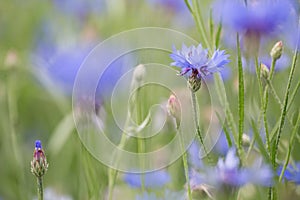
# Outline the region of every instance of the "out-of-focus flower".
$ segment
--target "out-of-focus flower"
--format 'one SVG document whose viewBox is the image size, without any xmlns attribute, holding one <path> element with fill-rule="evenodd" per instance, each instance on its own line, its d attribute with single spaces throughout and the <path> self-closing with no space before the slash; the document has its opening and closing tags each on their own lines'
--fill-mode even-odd
<svg viewBox="0 0 300 200">
<path fill-rule="evenodd" d="M 46 172 L 48 168 L 48 165 L 46 157 L 42 148 L 41 142 L 40 140 L 36 140 L 35 143 L 35 147 L 33 155 L 33 158 L 31 162 L 31 172 L 37 177 L 42 177 Z"/>
<path fill-rule="evenodd" d="M 187 7 L 185 4 L 184 0 L 147 0 L 147 1 L 151 7 L 152 7 L 156 10 L 160 8 L 162 8 L 164 11 L 169 13 L 172 14 L 173 23 L 172 24 L 177 27 L 189 28 L 190 27 L 194 25 L 194 22 L 192 16 Z"/>
<path fill-rule="evenodd" d="M 207 167 L 200 169 L 195 169 L 191 170 L 190 179 L 191 186 L 196 189 L 198 184 L 207 184 L 219 188 L 224 186 L 239 187 L 244 185 L 248 183 L 256 184 L 266 186 L 272 185 L 273 181 L 273 174 L 271 168 L 266 165 L 264 165 L 259 168 L 239 167 L 240 163 L 239 159 L 236 155 L 236 150 L 232 147 L 227 153 L 225 159 L 219 158 L 217 165 L 214 167 Z"/>
<path fill-rule="evenodd" d="M 53 0 L 53 3 L 57 10 L 61 11 L 61 13 L 69 15 L 73 17 L 76 17 L 80 19 L 87 17 L 90 14 L 98 14 L 102 12 L 100 11 L 103 11 L 105 7 L 105 0 Z"/>
<path fill-rule="evenodd" d="M 70 45 L 64 48 L 62 48 L 58 45 L 53 48 L 51 46 L 49 52 L 47 47 L 39 48 L 37 52 L 35 52 L 34 62 L 36 69 L 32 70 L 35 72 L 38 79 L 47 86 L 47 84 L 51 83 L 52 87 L 48 88 L 51 89 L 54 85 L 56 91 L 61 91 L 68 96 L 72 95 L 74 85 L 76 78 L 81 66 L 88 55 L 92 49 L 92 45 L 86 44 L 76 44 L 74 45 Z M 99 80 L 97 88 L 95 95 L 97 99 L 103 100 L 103 98 L 112 94 L 113 88 L 126 69 L 128 70 L 131 66 L 130 64 L 132 57 L 125 55 L 115 60 L 113 60 L 109 66 L 102 66 L 100 61 L 97 63 L 92 63 L 95 65 L 99 65 L 99 68 L 103 68 L 103 74 L 99 74 Z M 89 87 L 89 79 L 82 83 L 81 87 Z M 90 72 L 94 77 L 95 71 L 91 70 Z M 107 52 L 108 53 L 114 49 L 108 49 Z"/>
<path fill-rule="evenodd" d="M 182 191 L 175 191 L 165 190 L 163 196 L 159 196 L 153 193 L 149 193 L 145 192 L 143 194 L 139 195 L 136 196 L 136 200 L 170 200 L 168 199 L 177 200 L 181 200 L 185 199 L 184 196 L 184 192 Z"/>
<path fill-rule="evenodd" d="M 288 55 L 284 53 L 283 53 L 281 57 L 276 62 L 275 68 L 275 72 L 283 71 L 283 70 L 287 69 L 290 65 L 290 59 Z M 242 64 L 244 68 L 248 71 L 252 73 L 256 73 L 255 61 L 253 59 L 247 60 L 244 56 L 242 59 Z M 272 58 L 268 55 L 263 55 L 258 58 L 258 63 L 262 63 L 263 64 L 270 70 L 272 61 Z"/>
<path fill-rule="evenodd" d="M 300 185 L 300 162 L 297 162 L 294 166 L 290 164 L 289 164 L 284 172 L 283 176 L 285 180 L 292 182 L 298 185 Z M 281 167 L 280 165 L 277 171 L 278 176 L 280 176 L 281 172 L 283 168 L 282 164 Z"/>
<path fill-rule="evenodd" d="M 171 178 L 169 174 L 166 170 L 160 170 L 156 171 L 143 174 L 139 174 L 127 173 L 124 175 L 124 181 L 130 186 L 136 188 L 140 188 L 142 185 L 142 181 L 144 181 L 144 184 L 146 188 L 157 188 L 162 187 L 168 183 L 170 182 Z"/>
<path fill-rule="evenodd" d="M 194 167 L 196 168 L 200 168 L 203 167 L 203 163 L 201 162 L 200 155 L 201 155 L 200 153 L 200 149 L 198 141 L 196 141 L 194 140 L 192 144 L 190 146 L 188 150 L 188 156 L 189 164 Z"/>
<path fill-rule="evenodd" d="M 242 46 L 244 51 L 248 54 L 255 54 L 257 55 L 262 37 L 269 38 L 278 37 L 279 35 L 288 34 L 290 25 L 296 18 L 293 8 L 290 2 L 285 0 L 269 1 L 261 1 L 253 0 L 247 1 L 247 7 L 243 1 L 225 1 L 217 0 L 214 6 L 215 19 L 218 21 L 221 20 L 225 27 L 229 28 L 229 29 L 240 33 L 242 41 Z M 228 33 L 225 35 L 229 35 Z"/>
<path fill-rule="evenodd" d="M 190 88 L 195 92 L 200 88 L 201 84 L 201 79 L 206 76 L 214 73 L 220 71 L 228 62 L 229 64 L 228 54 L 225 54 L 225 50 L 218 50 L 214 51 L 212 56 L 210 59 L 208 54 L 208 50 L 203 48 L 201 44 L 196 47 L 193 45 L 188 48 L 184 43 L 181 50 L 177 50 L 173 45 L 173 53 L 169 56 L 175 61 L 171 63 L 172 66 L 176 66 L 182 69 L 181 70 L 180 75 L 185 75 L 189 76 L 189 82 Z"/>
</svg>

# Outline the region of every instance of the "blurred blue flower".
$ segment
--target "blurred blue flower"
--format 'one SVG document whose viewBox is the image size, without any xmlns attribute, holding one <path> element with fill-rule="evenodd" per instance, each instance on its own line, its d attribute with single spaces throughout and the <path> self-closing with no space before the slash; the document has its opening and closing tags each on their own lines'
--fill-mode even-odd
<svg viewBox="0 0 300 200">
<path fill-rule="evenodd" d="M 277 72 L 282 71 L 286 69 L 290 66 L 291 62 L 290 57 L 285 53 L 283 53 L 281 57 L 276 61 L 275 70 Z M 242 57 L 242 64 L 245 69 L 252 73 L 256 73 L 255 61 L 252 59 L 247 59 L 244 57 Z M 272 58 L 268 55 L 263 55 L 258 57 L 258 62 L 264 64 L 270 69 L 271 67 Z"/>
<path fill-rule="evenodd" d="M 222 51 L 218 50 L 214 51 L 214 52 L 211 58 L 208 57 L 208 50 L 203 48 L 201 44 L 200 44 L 196 47 L 193 45 L 189 47 L 187 47 L 184 43 L 181 50 L 176 50 L 176 49 L 173 45 L 173 53 L 169 56 L 175 61 L 171 63 L 172 66 L 176 66 L 181 68 L 180 76 L 181 75 L 191 75 L 191 73 L 196 74 L 198 78 L 199 78 L 212 74 L 221 70 L 229 61 L 228 59 L 229 55 L 224 53 L 226 52 L 223 49 Z"/>
<path fill-rule="evenodd" d="M 186 7 L 184 0 L 183 1 L 179 0 L 181 1 L 175 0 L 176 1 L 172 0 L 147 0 L 148 3 L 154 6 L 163 6 L 174 11 L 175 12 L 179 12 L 183 10 L 183 9 L 187 9 L 187 5 Z"/>
<path fill-rule="evenodd" d="M 159 196 L 153 193 L 149 193 L 145 192 L 143 194 L 139 195 L 136 196 L 136 200 L 171 200 L 181 200 L 185 199 L 184 196 L 185 195 L 183 191 L 175 191 L 165 190 L 165 191 L 162 197 Z"/>
<path fill-rule="evenodd" d="M 38 44 L 34 54 L 33 62 L 36 68 L 33 70 L 39 80 L 47 86 L 51 83 L 51 90 L 61 91 L 68 96 L 72 95 L 74 83 L 78 72 L 85 59 L 92 49 L 94 45 L 85 43 L 79 43 L 68 45 L 51 45 L 47 46 L 48 42 L 44 43 L 45 41 L 38 42 Z M 99 80 L 96 92 L 96 98 L 99 98 L 103 100 L 103 98 L 111 95 L 114 87 L 119 79 L 124 73 L 127 70 L 131 67 L 132 56 L 128 55 L 124 55 L 113 61 L 109 66 L 102 66 L 100 61 L 95 60 L 95 64 L 105 69 L 102 75 L 99 74 Z M 85 87 L 89 87 L 89 82 L 87 79 L 82 86 Z M 107 50 L 107 55 L 115 49 L 112 48 Z M 90 71 L 91 75 L 95 72 L 94 71 Z"/>
<path fill-rule="evenodd" d="M 264 165 L 258 168 L 259 167 L 246 168 L 248 167 L 240 167 L 240 163 L 239 159 L 236 155 L 236 151 L 235 148 L 230 148 L 227 153 L 225 159 L 219 158 L 217 165 L 214 167 L 206 167 L 198 169 L 194 169 L 190 170 L 190 183 L 192 188 L 196 188 L 202 184 L 206 184 L 211 185 L 217 187 L 228 186 L 237 187 L 242 186 L 248 183 L 259 184 L 257 185 L 268 186 L 272 185 L 273 181 L 273 173 L 270 167 L 266 165 Z"/>
<path fill-rule="evenodd" d="M 289 164 L 284 172 L 283 176 L 285 180 L 292 182 L 293 182 L 298 185 L 300 185 L 300 162 L 298 162 L 294 165 L 296 166 L 291 166 L 293 165 Z M 279 177 L 283 168 L 282 164 L 280 167 L 279 165 L 277 172 L 277 173 Z"/>
<path fill-rule="evenodd" d="M 136 188 L 140 188 L 142 185 L 142 180 L 144 180 L 145 187 L 150 188 L 157 188 L 162 187 L 168 183 L 170 182 L 171 178 L 169 174 L 166 170 L 159 170 L 157 171 L 151 172 L 143 174 L 126 173 L 124 176 L 124 181 L 130 186 Z"/>
<path fill-rule="evenodd" d="M 53 3 L 57 10 L 61 11 L 61 13 L 69 15 L 73 17 L 78 17 L 76 18 L 82 19 L 86 17 L 87 15 L 91 14 L 95 14 L 99 13 L 104 10 L 105 4 L 105 0 L 53 0 Z"/>
<path fill-rule="evenodd" d="M 290 19 L 292 7 L 289 1 L 284 0 L 270 1 L 259 1 L 253 0 L 247 1 L 247 7 L 243 1 L 224 1 L 218 0 L 214 7 L 215 11 L 215 15 L 218 11 L 217 17 L 222 19 L 223 24 L 230 27 L 238 32 L 245 33 L 255 33 L 259 35 L 272 35 L 276 34 L 281 31 L 284 31 L 284 28 L 286 28 L 287 22 Z"/>
<path fill-rule="evenodd" d="M 247 7 L 243 1 L 227 1 L 217 0 L 214 6 L 214 15 L 215 21 L 222 21 L 225 28 L 226 36 L 224 39 L 233 46 L 235 46 L 235 32 L 240 32 L 241 46 L 243 51 L 247 56 L 252 55 L 258 55 L 259 48 L 263 41 L 268 41 L 271 39 L 277 39 L 284 40 L 292 37 L 294 38 L 295 33 L 291 33 L 290 27 L 297 27 L 297 18 L 293 7 L 289 0 L 265 1 L 259 1 L 253 0 L 247 1 Z"/>
<path fill-rule="evenodd" d="M 227 153 L 229 149 L 228 141 L 227 141 L 225 133 L 224 134 L 223 130 L 215 145 L 214 146 L 213 151 L 217 153 L 218 154 L 225 156 Z M 233 141 L 233 139 L 231 136 L 231 141 Z"/>
<path fill-rule="evenodd" d="M 192 144 L 190 146 L 187 152 L 188 152 L 188 158 L 189 164 L 193 166 L 193 167 L 200 168 L 204 165 L 203 164 L 201 161 L 200 156 L 200 149 L 198 141 L 194 140 Z"/>
</svg>

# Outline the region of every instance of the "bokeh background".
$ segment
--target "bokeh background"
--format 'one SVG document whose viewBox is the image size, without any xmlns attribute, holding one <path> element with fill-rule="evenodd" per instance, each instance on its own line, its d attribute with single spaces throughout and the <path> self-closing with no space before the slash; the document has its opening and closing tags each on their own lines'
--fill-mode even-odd
<svg viewBox="0 0 300 200">
<path fill-rule="evenodd" d="M 0 4 L 0 161 L 0 199 L 36 199 L 36 181 L 30 170 L 30 162 L 33 152 L 35 139 L 41 139 L 49 164 L 49 170 L 44 177 L 45 191 L 45 199 L 103 199 L 107 191 L 107 166 L 96 160 L 85 149 L 77 135 L 72 116 L 72 90 L 77 71 L 90 50 L 97 44 L 113 35 L 129 29 L 144 27 L 160 27 L 174 29 L 184 33 L 203 43 L 203 38 L 198 32 L 192 17 L 185 5 L 183 0 L 36 0 L 3 0 Z M 223 74 L 228 98 L 234 113 L 237 113 L 237 80 L 235 48 L 227 44 L 225 39 L 231 37 L 222 32 L 221 48 L 226 48 L 231 56 L 231 63 Z M 251 133 L 251 125 L 250 120 L 259 113 L 259 95 L 257 89 L 256 75 L 250 70 L 246 70 L 245 80 L 246 84 L 246 131 Z M 162 194 L 169 190 L 178 192 L 178 196 L 183 195 L 185 179 L 180 159 L 167 168 L 168 174 L 168 183 L 163 187 L 156 188 L 155 192 Z M 285 47 L 286 59 L 281 70 L 276 73 L 274 84 L 279 96 L 283 97 L 287 81 L 293 48 Z M 140 192 L 139 188 L 134 188 L 125 182 L 121 173 L 116 184 L 116 199 L 133 199 Z M 115 71 L 108 72 L 107 79 L 98 95 L 100 99 L 105 99 L 105 94 L 112 88 Z M 294 197 L 300 193 L 300 188 L 295 185 L 284 185 L 281 190 L 282 199 L 289 196 Z M 270 97 L 270 120 L 273 125 L 280 114 L 280 109 L 275 100 Z M 208 27 L 212 1 L 202 0 L 201 5 L 203 15 Z M 210 108 L 206 106 L 207 98 L 202 95 L 207 93 L 204 86 L 204 91 L 198 93 L 198 97 L 202 99 L 201 108 L 209 120 Z M 166 63 L 172 63 L 168 55 L 158 55 L 152 54 L 157 62 Z M 292 126 L 285 126 L 282 145 L 286 147 Z M 299 133 L 292 154 L 294 160 L 299 160 Z M 298 93 L 290 112 L 295 114 L 299 107 L 300 96 Z M 246 190 L 251 198 L 261 197 L 257 189 L 250 188 Z M 132 68 L 143 61 L 143 57 L 135 56 L 130 59 Z M 174 133 L 170 133 L 156 139 L 158 143 L 170 139 Z M 265 45 L 264 50 L 266 56 L 277 38 Z M 297 66 L 295 78 L 298 82 L 300 70 Z M 159 94 L 152 91 L 155 95 L 150 97 L 156 99 Z M 291 114 L 291 120 L 297 115 Z M 205 127 L 205 120 L 200 122 Z M 108 52 L 114 51 L 113 46 Z M 216 148 L 222 149 L 222 144 Z M 162 93 L 167 97 L 166 92 Z"/>
</svg>

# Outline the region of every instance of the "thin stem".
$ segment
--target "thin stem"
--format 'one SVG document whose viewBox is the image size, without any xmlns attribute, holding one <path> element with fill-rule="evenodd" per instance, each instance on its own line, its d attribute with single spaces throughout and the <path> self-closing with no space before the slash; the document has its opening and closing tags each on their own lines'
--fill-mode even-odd
<svg viewBox="0 0 300 200">
<path fill-rule="evenodd" d="M 140 86 L 137 90 L 136 95 L 136 120 L 139 126 L 142 122 L 142 106 L 141 102 L 142 102 L 140 98 Z M 138 153 L 140 154 L 145 152 L 145 143 L 143 139 L 144 138 L 136 138 L 138 139 L 137 143 L 138 149 Z M 140 177 L 141 179 L 141 187 L 143 193 L 145 190 L 145 182 L 143 174 L 142 173 Z M 140 166 L 143 170 L 145 164 L 142 156 L 140 162 Z"/>
<path fill-rule="evenodd" d="M 180 141 L 180 145 L 182 150 L 182 152 L 184 152 L 182 156 L 184 170 L 185 172 L 185 176 L 187 184 L 188 195 L 188 199 L 191 200 L 192 200 L 192 196 L 190 184 L 189 178 L 189 174 L 188 163 L 186 150 L 184 148 L 184 138 L 182 136 L 181 130 L 178 125 L 177 128 L 177 130 L 179 134 Z"/>
<path fill-rule="evenodd" d="M 203 146 L 204 153 L 206 154 L 209 161 L 210 161 L 210 158 L 207 150 L 205 146 L 204 141 L 202 136 L 200 127 L 199 123 L 198 114 L 199 116 L 198 111 L 198 107 L 195 93 L 192 90 L 191 93 L 192 100 L 193 112 L 193 118 L 195 123 L 197 135 L 201 145 Z"/>
<path fill-rule="evenodd" d="M 116 179 L 118 174 L 118 170 L 113 168 L 109 168 L 108 173 L 108 200 L 112 200 L 113 195 L 113 191 Z M 119 144 L 117 149 L 123 149 L 125 147 L 128 137 L 125 133 L 124 130 L 121 137 L 121 140 Z M 120 154 L 117 154 L 117 156 L 115 151 L 112 156 L 112 161 L 115 161 L 116 163 L 117 166 L 120 160 Z M 124 127 L 127 127 L 129 122 L 129 115 L 126 119 Z"/>
<path fill-rule="evenodd" d="M 239 96 L 238 100 L 239 100 L 238 104 L 239 120 L 239 125 L 238 144 L 238 148 L 241 149 L 242 147 L 242 137 L 244 129 L 244 94 L 245 96 L 244 89 L 244 79 L 242 63 L 241 56 L 240 45 L 239 41 L 239 37 L 238 32 L 236 38 L 237 45 L 238 63 L 238 74 L 239 90 L 238 92 Z"/>
<path fill-rule="evenodd" d="M 43 200 L 43 181 L 42 177 L 37 177 L 37 186 L 38 196 L 38 200 Z"/>
<path fill-rule="evenodd" d="M 281 113 L 280 120 L 279 128 L 278 129 L 277 136 L 275 141 L 275 145 L 273 145 L 272 153 L 272 164 L 275 170 L 276 168 L 276 160 L 278 151 L 278 147 L 281 135 L 285 121 L 286 116 L 287 112 L 287 108 L 289 96 L 291 84 L 293 79 L 294 74 L 297 60 L 298 54 L 298 48 L 296 48 L 294 53 L 292 66 L 290 72 L 287 86 L 285 94 L 284 101 Z"/>
<path fill-rule="evenodd" d="M 272 61 L 270 73 L 269 77 L 267 79 L 267 83 L 269 83 L 265 86 L 263 100 L 263 116 L 264 126 L 266 137 L 267 148 L 269 152 L 270 153 L 271 153 L 271 149 L 270 138 L 268 126 L 267 117 L 267 110 L 269 99 L 269 93 L 268 93 L 270 85 L 270 81 L 271 81 L 273 76 L 276 62 L 276 59 L 272 59 Z"/>
<path fill-rule="evenodd" d="M 289 143 L 288 150 L 286 157 L 285 162 L 282 169 L 281 174 L 280 172 L 279 182 L 281 182 L 283 175 L 289 162 L 292 149 L 294 142 L 295 137 L 297 132 L 300 125 L 300 113 L 298 113 L 298 117 L 295 125 L 292 132 Z"/>
<path fill-rule="evenodd" d="M 198 30 L 202 36 L 206 46 L 212 51 L 213 49 L 210 43 L 209 42 L 208 37 L 201 14 L 199 7 L 199 3 L 198 0 L 192 0 L 193 7 L 192 10 L 193 11 L 192 14 L 195 20 L 196 24 Z"/>
</svg>

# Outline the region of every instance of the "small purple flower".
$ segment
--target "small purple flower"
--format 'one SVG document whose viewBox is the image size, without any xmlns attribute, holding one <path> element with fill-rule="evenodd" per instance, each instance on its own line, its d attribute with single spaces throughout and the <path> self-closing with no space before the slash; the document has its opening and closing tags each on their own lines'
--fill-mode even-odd
<svg viewBox="0 0 300 200">
<path fill-rule="evenodd" d="M 142 185 L 142 180 L 144 180 L 145 187 L 150 188 L 158 188 L 163 186 L 170 182 L 170 176 L 168 172 L 164 170 L 158 170 L 160 171 L 156 171 L 143 174 L 140 174 L 126 173 L 124 177 L 124 181 L 130 186 L 136 188 L 140 188 Z"/>
<path fill-rule="evenodd" d="M 218 50 L 214 51 L 214 52 L 211 58 L 209 58 L 208 54 L 208 50 L 203 48 L 201 44 L 200 44 L 196 47 L 193 45 L 189 47 L 187 47 L 184 43 L 181 50 L 176 50 L 175 46 L 174 48 L 173 46 L 173 53 L 169 56 L 175 61 L 171 63 L 172 66 L 176 66 L 181 68 L 181 70 L 180 75 L 184 75 L 186 74 L 190 76 L 192 71 L 192 74 L 196 74 L 198 78 L 199 78 L 212 74 L 221 70 L 229 61 L 228 59 L 229 55 L 224 53 L 226 52 L 223 49 L 222 51 Z"/>
<path fill-rule="evenodd" d="M 287 166 L 286 170 L 285 170 L 283 175 L 284 179 L 288 181 L 293 182 L 298 185 L 300 185 L 300 162 L 298 162 L 294 165 L 296 166 L 292 166 L 291 164 Z M 277 172 L 278 175 L 280 175 L 283 168 L 282 164 L 278 169 Z"/>
</svg>

